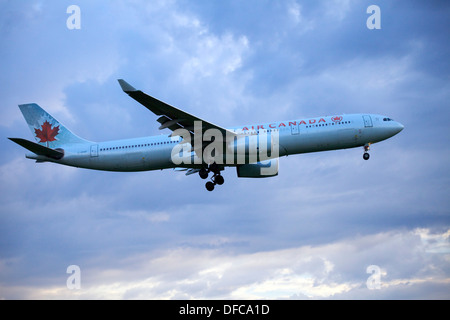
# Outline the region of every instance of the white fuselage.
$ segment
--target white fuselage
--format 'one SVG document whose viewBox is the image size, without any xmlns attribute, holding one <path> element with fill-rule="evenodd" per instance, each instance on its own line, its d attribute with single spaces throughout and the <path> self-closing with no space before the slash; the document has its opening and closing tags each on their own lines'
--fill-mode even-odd
<svg viewBox="0 0 450 320">
<path fill-rule="evenodd" d="M 227 128 L 239 136 L 251 136 L 276 133 L 279 138 L 279 156 L 322 151 L 360 147 L 381 141 L 389 138 L 400 132 L 404 128 L 401 124 L 382 115 L 368 114 L 351 114 L 347 115 L 331 116 L 250 125 L 239 127 Z M 203 164 L 181 165 L 175 165 L 171 157 L 173 148 L 182 141 L 179 136 L 160 135 L 147 137 L 96 143 L 82 143 L 63 146 L 65 156 L 59 160 L 43 158 L 34 154 L 27 154 L 28 158 L 44 161 L 51 161 L 57 163 L 76 167 L 99 170 L 128 172 L 135 171 L 143 171 L 182 167 L 200 168 Z M 236 166 L 236 164 L 225 163 L 224 166 Z"/>
</svg>

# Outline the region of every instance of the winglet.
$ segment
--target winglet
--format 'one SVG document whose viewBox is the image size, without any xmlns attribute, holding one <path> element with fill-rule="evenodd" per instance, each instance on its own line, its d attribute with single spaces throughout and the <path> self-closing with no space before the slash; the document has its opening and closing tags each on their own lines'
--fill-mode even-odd
<svg viewBox="0 0 450 320">
<path fill-rule="evenodd" d="M 139 90 L 136 89 L 128 83 L 122 79 L 118 79 L 118 81 L 123 91 L 127 93 L 137 91 Z"/>
</svg>

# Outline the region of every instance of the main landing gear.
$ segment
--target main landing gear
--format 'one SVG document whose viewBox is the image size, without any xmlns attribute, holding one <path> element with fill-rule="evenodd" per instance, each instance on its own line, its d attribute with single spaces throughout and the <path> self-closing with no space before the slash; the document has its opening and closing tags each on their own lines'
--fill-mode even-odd
<svg viewBox="0 0 450 320">
<path fill-rule="evenodd" d="M 207 179 L 209 175 L 209 172 L 213 172 L 213 177 L 212 175 L 211 181 L 208 181 L 205 186 L 208 191 L 213 191 L 215 187 L 215 185 L 221 185 L 224 183 L 224 179 L 222 175 L 220 174 L 221 168 L 215 163 L 212 164 L 207 167 L 209 168 L 203 167 L 199 172 L 199 176 L 203 179 Z"/>
<path fill-rule="evenodd" d="M 371 155 L 367 152 L 370 150 L 370 143 L 369 143 L 364 146 L 364 150 L 363 159 L 365 160 L 369 160 L 370 156 Z"/>
</svg>

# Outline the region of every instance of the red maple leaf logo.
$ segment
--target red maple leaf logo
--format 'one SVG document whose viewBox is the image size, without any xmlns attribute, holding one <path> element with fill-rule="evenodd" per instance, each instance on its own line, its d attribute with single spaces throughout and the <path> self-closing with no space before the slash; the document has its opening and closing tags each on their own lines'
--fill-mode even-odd
<svg viewBox="0 0 450 320">
<path fill-rule="evenodd" d="M 49 143 L 47 142 L 56 141 L 55 137 L 58 135 L 59 131 L 59 126 L 52 128 L 51 124 L 47 121 L 46 121 L 42 124 L 41 129 L 35 129 L 35 131 L 36 137 L 40 139 L 39 143 L 45 142 Z"/>
</svg>

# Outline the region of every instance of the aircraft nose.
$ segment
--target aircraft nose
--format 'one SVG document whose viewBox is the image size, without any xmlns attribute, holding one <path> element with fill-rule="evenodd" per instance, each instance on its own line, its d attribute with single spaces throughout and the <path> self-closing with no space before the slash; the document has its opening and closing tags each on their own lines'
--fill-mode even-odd
<svg viewBox="0 0 450 320">
<path fill-rule="evenodd" d="M 396 123 L 394 129 L 395 133 L 393 134 L 396 134 L 400 132 L 404 129 L 404 127 L 401 123 L 397 122 Z"/>
</svg>

